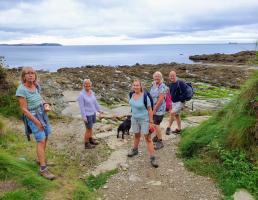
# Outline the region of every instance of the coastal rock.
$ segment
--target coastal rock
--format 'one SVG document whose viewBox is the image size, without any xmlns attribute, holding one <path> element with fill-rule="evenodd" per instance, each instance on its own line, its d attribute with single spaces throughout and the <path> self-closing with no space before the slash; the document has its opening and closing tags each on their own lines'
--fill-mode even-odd
<svg viewBox="0 0 258 200">
<path fill-rule="evenodd" d="M 230 63 L 230 64 L 234 63 L 241 64 L 245 64 L 249 62 L 256 57 L 256 52 L 254 51 L 241 51 L 241 52 L 234 54 L 221 54 L 219 53 L 206 55 L 206 54 L 201 55 L 197 55 L 189 56 L 189 59 L 194 61 L 197 62 L 201 62 L 218 63 Z"/>
</svg>

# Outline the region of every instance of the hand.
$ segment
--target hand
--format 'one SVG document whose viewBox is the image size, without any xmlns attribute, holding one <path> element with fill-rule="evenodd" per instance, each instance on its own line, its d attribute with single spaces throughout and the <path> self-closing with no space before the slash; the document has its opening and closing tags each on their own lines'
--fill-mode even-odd
<svg viewBox="0 0 258 200">
<path fill-rule="evenodd" d="M 45 102 L 44 107 L 45 112 L 51 111 L 51 109 L 50 104 L 46 103 Z"/>
<path fill-rule="evenodd" d="M 85 118 L 84 121 L 86 124 L 88 123 L 87 118 Z"/>
<path fill-rule="evenodd" d="M 44 128 L 40 121 L 38 119 L 35 124 L 41 132 L 42 130 L 43 132 Z"/>
</svg>

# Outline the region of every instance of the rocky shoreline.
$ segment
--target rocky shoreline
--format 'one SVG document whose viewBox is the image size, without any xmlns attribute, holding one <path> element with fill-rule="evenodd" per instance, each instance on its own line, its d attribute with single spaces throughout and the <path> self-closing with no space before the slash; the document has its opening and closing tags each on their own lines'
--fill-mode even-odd
<svg viewBox="0 0 258 200">
<path fill-rule="evenodd" d="M 64 68 L 60 69 L 56 72 L 49 72 L 39 71 L 38 74 L 43 93 L 48 101 L 54 104 L 55 111 L 59 113 L 66 107 L 62 92 L 67 91 L 82 90 L 82 83 L 85 78 L 90 78 L 93 83 L 93 88 L 99 100 L 109 105 L 119 104 L 127 102 L 128 98 L 128 94 L 131 89 L 131 84 L 134 79 L 141 79 L 146 89 L 150 88 L 152 81 L 152 76 L 155 71 L 160 71 L 164 76 L 165 83 L 169 83 L 168 75 L 171 70 L 175 70 L 179 78 L 195 83 L 196 82 L 202 82 L 217 86 L 224 86 L 234 88 L 239 88 L 241 84 L 245 81 L 253 70 L 243 66 L 242 67 L 232 66 L 224 66 L 217 65 L 213 66 L 202 64 L 185 64 L 167 63 L 169 64 L 147 65 L 121 66 L 117 67 L 97 66 L 88 66 L 77 68 Z M 8 69 L 8 77 L 14 80 L 16 79 L 18 84 L 20 69 Z"/>
<path fill-rule="evenodd" d="M 223 86 L 233 88 L 239 88 L 241 84 L 243 84 L 250 74 L 255 68 L 249 65 L 238 65 L 212 64 L 208 63 L 202 64 L 188 64 L 166 63 L 153 65 L 151 64 L 136 64 L 132 66 L 121 66 L 113 67 L 100 65 L 92 66 L 85 66 L 74 68 L 62 68 L 54 72 L 38 71 L 39 78 L 43 93 L 46 99 L 54 105 L 54 108 L 57 113 L 61 113 L 64 108 L 67 107 L 67 103 L 64 98 L 64 91 L 78 91 L 82 89 L 82 83 L 85 78 L 90 78 L 93 83 L 93 88 L 99 100 L 107 105 L 115 105 L 128 102 L 128 94 L 131 89 L 131 84 L 134 79 L 140 79 L 148 90 L 152 82 L 152 76 L 155 71 L 159 71 L 163 74 L 165 82 L 169 84 L 168 75 L 171 70 L 175 70 L 179 78 L 192 82 L 194 86 L 199 82 L 208 83 L 217 86 Z M 18 85 L 21 67 L 17 69 L 7 69 L 7 78 L 11 80 L 16 80 Z"/>
</svg>

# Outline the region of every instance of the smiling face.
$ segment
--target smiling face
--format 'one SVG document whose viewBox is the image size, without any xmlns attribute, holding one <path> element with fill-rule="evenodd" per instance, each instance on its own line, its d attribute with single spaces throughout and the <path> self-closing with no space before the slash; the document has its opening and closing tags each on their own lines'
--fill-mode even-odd
<svg viewBox="0 0 258 200">
<path fill-rule="evenodd" d="M 153 76 L 153 78 L 155 82 L 157 85 L 161 83 L 161 79 L 162 79 L 160 75 L 161 74 L 155 73 Z"/>
<path fill-rule="evenodd" d="M 169 78 L 171 82 L 175 83 L 177 79 L 176 76 L 176 72 L 175 71 L 171 71 L 169 75 Z"/>
<path fill-rule="evenodd" d="M 133 89 L 135 93 L 140 93 L 142 91 L 142 87 L 140 81 L 139 80 L 135 80 L 133 83 Z"/>
<path fill-rule="evenodd" d="M 88 93 L 91 89 L 91 82 L 89 81 L 85 81 L 84 86 L 84 88 Z"/>
</svg>

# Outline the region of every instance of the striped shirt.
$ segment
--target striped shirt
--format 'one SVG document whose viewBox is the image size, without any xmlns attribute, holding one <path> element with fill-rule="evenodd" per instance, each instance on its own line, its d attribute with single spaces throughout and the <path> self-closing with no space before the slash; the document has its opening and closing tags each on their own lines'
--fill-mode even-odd
<svg viewBox="0 0 258 200">
<path fill-rule="evenodd" d="M 31 91 L 22 84 L 20 84 L 17 89 L 16 92 L 16 96 L 19 97 L 24 97 L 26 100 L 28 109 L 33 109 L 37 108 L 41 103 L 42 105 L 42 98 L 38 90 L 39 89 L 35 89 L 35 91 Z"/>
</svg>

